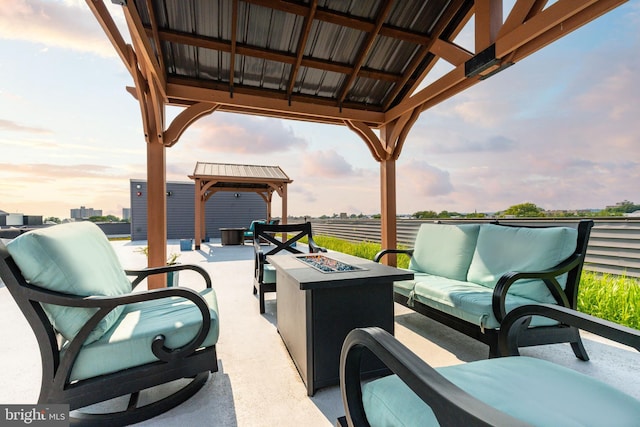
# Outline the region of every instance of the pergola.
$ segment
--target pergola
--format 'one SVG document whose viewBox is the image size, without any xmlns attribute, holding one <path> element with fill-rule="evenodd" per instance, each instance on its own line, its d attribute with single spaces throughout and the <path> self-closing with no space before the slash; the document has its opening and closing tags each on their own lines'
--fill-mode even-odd
<svg viewBox="0 0 640 427">
<path fill-rule="evenodd" d="M 148 211 L 149 266 L 163 265 L 166 253 L 165 149 L 173 146 L 187 127 L 199 118 L 217 110 L 289 119 L 344 125 L 361 137 L 380 166 L 381 206 L 381 238 L 383 247 L 396 247 L 396 162 L 411 128 L 422 112 L 489 77 L 618 6 L 627 0 L 516 0 L 512 9 L 505 14 L 502 0 L 160 0 L 111 0 L 122 6 L 132 44 L 126 43 L 102 0 L 86 0 L 133 78 L 134 86 L 126 88 L 139 102 L 147 147 Z M 468 49 L 456 43 L 456 37 L 472 18 L 474 23 L 474 48 Z M 438 59 L 447 62 L 452 69 L 424 87 L 420 84 L 433 70 Z M 165 110 L 166 105 L 182 106 L 184 110 L 170 123 L 166 123 Z M 162 287 L 162 278 L 157 278 L 149 287 Z"/>
<path fill-rule="evenodd" d="M 194 226 L 195 246 L 198 250 L 205 236 L 204 222 L 206 201 L 214 194 L 220 191 L 243 192 L 255 192 L 263 198 L 267 205 L 267 220 L 271 219 L 271 208 L 273 192 L 277 192 L 282 201 L 282 221 L 286 224 L 287 212 L 287 184 L 293 182 L 279 166 L 268 166 L 229 164 L 197 162 L 193 175 L 188 176 L 195 181 L 195 211 Z"/>
</svg>

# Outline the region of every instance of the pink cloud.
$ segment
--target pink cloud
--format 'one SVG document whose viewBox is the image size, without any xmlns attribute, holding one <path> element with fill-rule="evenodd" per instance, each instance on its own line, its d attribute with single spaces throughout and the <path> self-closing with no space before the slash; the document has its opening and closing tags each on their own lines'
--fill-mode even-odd
<svg viewBox="0 0 640 427">
<path fill-rule="evenodd" d="M 49 134 L 54 133 L 50 130 L 41 128 L 22 125 L 13 121 L 0 119 L 0 130 L 18 132 L 24 132 L 42 134 Z"/>
<path fill-rule="evenodd" d="M 104 57 L 115 57 L 116 53 L 94 16 L 84 2 L 68 2 L 36 0 L 16 0 L 14 1 L 4 2 L 0 10 L 0 38 L 18 40 L 24 40 L 42 45 L 95 53 Z M 114 7 L 109 4 L 109 8 Z"/>
<path fill-rule="evenodd" d="M 351 176 L 354 172 L 352 165 L 348 163 L 345 159 L 334 150 L 328 150 L 326 151 L 318 151 L 307 153 L 302 160 L 303 164 L 303 170 L 311 176 L 318 178 L 338 178 Z"/>
<path fill-rule="evenodd" d="M 296 135 L 291 128 L 286 126 L 286 122 L 281 120 L 260 118 L 253 116 L 219 113 L 214 113 L 193 125 L 193 129 L 199 132 L 195 142 L 199 149 L 218 152 L 252 154 L 267 153 L 271 154 L 298 148 L 303 150 L 308 144 L 307 140 Z"/>
</svg>

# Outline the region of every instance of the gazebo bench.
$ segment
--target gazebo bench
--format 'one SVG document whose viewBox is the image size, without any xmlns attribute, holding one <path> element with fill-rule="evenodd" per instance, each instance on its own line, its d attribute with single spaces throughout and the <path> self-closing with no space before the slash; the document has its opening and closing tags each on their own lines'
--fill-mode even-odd
<svg viewBox="0 0 640 427">
<path fill-rule="evenodd" d="M 417 234 L 413 250 L 389 249 L 380 251 L 373 260 L 379 262 L 382 257 L 390 253 L 403 253 L 411 256 L 409 268 L 414 274 L 414 280 L 394 282 L 394 300 L 399 303 L 489 345 L 489 357 L 497 356 L 497 338 L 501 323 L 508 312 L 519 306 L 540 303 L 551 303 L 575 309 L 579 283 L 589 236 L 594 221 L 582 219 L 575 228 L 562 226 L 538 227 L 505 225 L 497 223 L 471 224 L 448 224 L 432 223 L 422 224 Z M 588 360 L 577 329 L 546 319 L 536 318 L 521 339 L 521 346 L 570 342 L 577 357 Z"/>
</svg>

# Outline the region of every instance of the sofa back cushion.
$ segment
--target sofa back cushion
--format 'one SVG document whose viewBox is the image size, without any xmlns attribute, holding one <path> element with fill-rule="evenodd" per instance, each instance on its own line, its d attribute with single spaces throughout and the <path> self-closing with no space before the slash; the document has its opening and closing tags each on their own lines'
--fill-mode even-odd
<svg viewBox="0 0 640 427">
<path fill-rule="evenodd" d="M 131 292 L 131 286 L 110 243 L 100 228 L 91 222 L 78 222 L 49 227 L 28 232 L 9 242 L 7 248 L 26 280 L 32 284 L 47 289 L 67 294 L 82 296 L 116 296 Z M 97 310 L 92 308 L 67 307 L 43 303 L 43 308 L 53 325 L 66 339 L 71 340 Z M 118 307 L 109 313 L 90 334 L 85 344 L 92 342 L 100 338 L 115 322 L 121 314 L 123 307 Z"/>
<path fill-rule="evenodd" d="M 416 271 L 441 276 L 456 280 L 466 280 L 467 274 L 474 252 L 480 226 L 479 224 L 464 224 L 460 225 L 440 224 L 422 224 L 419 230 L 415 241 L 414 252 L 410 262 L 409 269 Z"/>
<path fill-rule="evenodd" d="M 501 276 L 510 271 L 527 272 L 533 272 L 552 268 L 565 260 L 575 252 L 577 241 L 577 229 L 565 227 L 531 228 L 502 226 L 491 224 L 483 224 L 479 232 L 476 247 L 468 273 L 467 280 L 487 287 L 493 288 Z M 542 281 L 538 279 L 523 279 L 516 282 L 510 289 L 510 293 L 541 302 L 551 302 L 555 301 Z M 566 274 L 558 280 L 563 288 L 566 283 Z"/>
</svg>

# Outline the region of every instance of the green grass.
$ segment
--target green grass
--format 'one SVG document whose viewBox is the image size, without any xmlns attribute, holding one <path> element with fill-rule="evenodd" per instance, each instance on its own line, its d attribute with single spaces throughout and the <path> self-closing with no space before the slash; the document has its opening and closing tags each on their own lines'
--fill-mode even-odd
<svg viewBox="0 0 640 427">
<path fill-rule="evenodd" d="M 640 283 L 638 279 L 621 276 L 583 271 L 578 296 L 578 310 L 614 322 L 640 330 Z"/>
<path fill-rule="evenodd" d="M 623 325 L 640 330 L 640 280 L 623 276 L 596 273 L 583 270 L 578 297 L 578 310 L 585 313 Z M 381 245 L 373 242 L 352 243 L 338 238 L 322 236 L 314 236 L 315 242 L 319 245 L 332 250 L 341 252 L 372 260 L 377 252 L 381 250 Z M 408 256 L 398 255 L 398 267 L 407 268 L 409 261 Z"/>
</svg>

